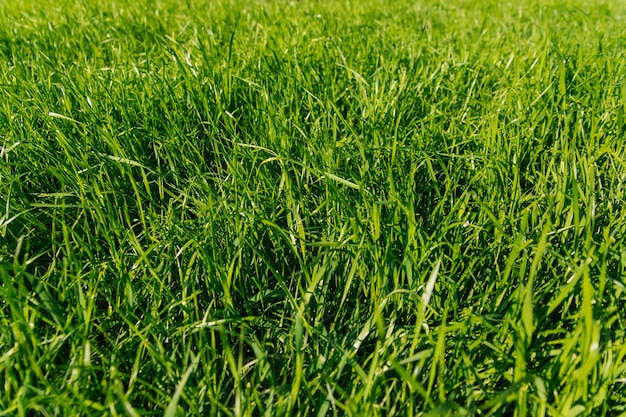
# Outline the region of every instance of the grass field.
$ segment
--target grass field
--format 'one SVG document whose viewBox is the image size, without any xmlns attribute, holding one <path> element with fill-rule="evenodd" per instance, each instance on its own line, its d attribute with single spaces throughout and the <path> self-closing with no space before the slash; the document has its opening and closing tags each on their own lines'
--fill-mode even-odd
<svg viewBox="0 0 626 417">
<path fill-rule="evenodd" d="M 342 0 L 185 0 L 94 1 L 0 0 L 0 416 L 194 416 L 626 416 L 626 7 L 622 1 Z"/>
</svg>

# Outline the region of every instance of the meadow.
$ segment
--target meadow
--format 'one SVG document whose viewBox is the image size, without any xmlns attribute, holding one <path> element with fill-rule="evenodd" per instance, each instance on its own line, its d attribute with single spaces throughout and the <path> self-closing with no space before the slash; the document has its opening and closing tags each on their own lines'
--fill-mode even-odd
<svg viewBox="0 0 626 417">
<path fill-rule="evenodd" d="M 562 416 L 626 416 L 626 30 L 626 4 L 617 0 L 364 0 L 171 0 L 0 1 L 0 416 Z"/>
</svg>

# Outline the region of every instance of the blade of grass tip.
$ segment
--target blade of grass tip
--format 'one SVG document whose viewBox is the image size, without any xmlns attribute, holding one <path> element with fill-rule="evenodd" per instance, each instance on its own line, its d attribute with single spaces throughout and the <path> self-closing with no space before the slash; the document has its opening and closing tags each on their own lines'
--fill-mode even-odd
<svg viewBox="0 0 626 417">
<path fill-rule="evenodd" d="M 187 381 L 191 374 L 195 369 L 199 361 L 199 357 L 191 354 L 193 359 L 180 381 L 170 402 L 164 413 L 163 417 L 175 417 L 178 404 L 180 398 L 185 385 L 186 385 Z"/>
<path fill-rule="evenodd" d="M 422 303 L 415 327 L 416 331 L 414 332 L 413 339 L 409 352 L 409 356 L 413 356 L 419 340 L 421 329 L 424 325 L 425 313 L 428 305 L 432 296 L 441 265 L 442 257 L 440 257 L 437 261 L 426 284 L 426 286 L 422 294 Z"/>
<path fill-rule="evenodd" d="M 146 170 L 151 171 L 149 168 L 136 161 L 126 158 L 119 157 L 102 153 L 97 154 L 101 156 L 109 159 L 116 162 L 128 165 L 142 168 Z"/>
<path fill-rule="evenodd" d="M 596 366 L 601 354 L 599 347 L 600 331 L 599 326 L 594 320 L 593 310 L 594 298 L 594 288 L 591 282 L 589 270 L 585 269 L 582 275 L 582 303 L 580 312 L 583 328 L 581 341 L 582 363 L 576 374 L 583 399 L 584 398 L 592 398 L 593 374 L 596 370 Z"/>
<path fill-rule="evenodd" d="M 441 263 L 442 258 L 440 257 L 437 261 L 431 273 L 428 281 L 424 290 L 422 297 L 422 321 L 426 310 L 431 298 L 438 275 L 440 269 Z"/>
<path fill-rule="evenodd" d="M 46 114 L 48 115 L 48 116 L 53 118 L 57 118 L 65 120 L 70 121 L 77 124 L 81 124 L 82 123 L 68 116 L 63 115 L 58 113 L 52 112 L 50 112 Z"/>
<path fill-rule="evenodd" d="M 350 181 L 337 176 L 327 172 L 324 172 L 324 176 L 339 183 L 351 188 L 358 190 L 362 189 L 361 188 L 360 186 Z"/>
<path fill-rule="evenodd" d="M 548 243 L 547 237 L 552 229 L 550 222 L 547 222 L 536 248 L 527 283 L 524 289 L 522 311 L 522 315 L 521 319 L 527 343 L 529 343 L 532 337 L 534 330 L 534 305 L 533 301 L 534 289 L 534 282 L 536 277 L 539 272 L 540 267 L 543 256 L 546 251 Z"/>
<path fill-rule="evenodd" d="M 447 319 L 448 309 L 444 308 L 442 320 L 442 324 L 439 328 L 439 332 L 433 354 L 431 359 L 432 366 L 429 375 L 427 389 L 427 397 L 430 398 L 431 396 L 436 376 L 440 377 L 438 385 L 439 390 L 439 401 L 444 402 L 445 400 L 445 382 L 444 378 L 445 364 L 445 346 L 447 331 L 446 325 Z"/>
<path fill-rule="evenodd" d="M 305 304 L 301 304 L 295 320 L 295 365 L 294 376 L 289 404 L 289 412 L 291 413 L 296 405 L 302 379 L 304 364 L 304 355 L 302 350 L 303 332 L 304 334 L 303 317 Z"/>
</svg>

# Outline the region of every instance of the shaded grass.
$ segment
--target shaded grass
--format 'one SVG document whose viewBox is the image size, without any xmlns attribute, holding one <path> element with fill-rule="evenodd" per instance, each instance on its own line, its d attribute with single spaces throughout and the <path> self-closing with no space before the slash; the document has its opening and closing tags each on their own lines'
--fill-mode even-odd
<svg viewBox="0 0 626 417">
<path fill-rule="evenodd" d="M 396 3 L 256 2 L 253 7 L 239 2 L 155 2 L 124 6 L 115 3 L 2 5 L 0 36 L 2 161 L 0 165 L 0 264 L 2 313 L 0 339 L 1 407 L 7 415 L 129 414 L 268 415 L 619 415 L 624 412 L 624 191 L 624 63 L 620 5 L 543 2 L 512 4 L 453 2 Z"/>
</svg>

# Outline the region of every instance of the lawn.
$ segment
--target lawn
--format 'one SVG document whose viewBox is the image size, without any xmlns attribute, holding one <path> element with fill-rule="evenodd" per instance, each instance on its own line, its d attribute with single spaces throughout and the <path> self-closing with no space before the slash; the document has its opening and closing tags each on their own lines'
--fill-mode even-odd
<svg viewBox="0 0 626 417">
<path fill-rule="evenodd" d="M 110 0 L 0 0 L 0 416 L 563 416 L 626 416 L 626 4 L 618 0 L 411 0 L 140 0 L 133 2 Z"/>
</svg>

